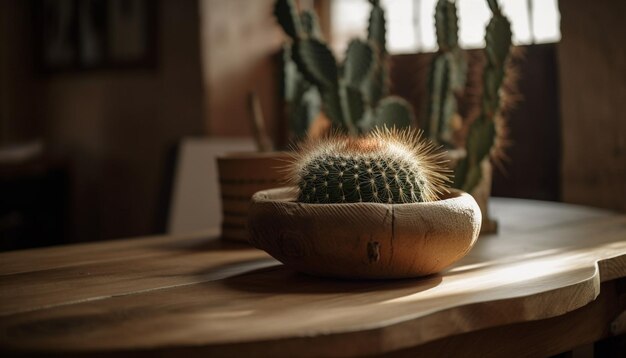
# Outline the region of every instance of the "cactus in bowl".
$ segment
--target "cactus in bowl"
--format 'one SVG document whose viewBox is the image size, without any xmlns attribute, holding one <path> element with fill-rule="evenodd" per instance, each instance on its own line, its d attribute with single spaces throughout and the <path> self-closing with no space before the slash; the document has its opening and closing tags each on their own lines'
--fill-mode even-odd
<svg viewBox="0 0 626 358">
<path fill-rule="evenodd" d="M 249 220 L 250 241 L 253 246 L 264 250 L 291 269 L 314 275 L 346 278 L 379 279 L 405 278 L 429 275 L 442 270 L 465 256 L 476 242 L 481 226 L 481 211 L 472 196 L 457 190 L 446 190 L 447 173 L 440 154 L 414 130 L 389 129 L 383 126 L 357 137 L 342 133 L 334 133 L 326 137 L 308 140 L 300 145 L 289 168 L 293 186 L 257 192 L 252 198 Z"/>
<path fill-rule="evenodd" d="M 285 80 L 286 97 L 292 109 L 301 109 L 291 111 L 292 120 L 300 135 L 310 123 L 315 102 L 306 102 L 304 95 L 308 91 L 317 91 L 321 100 L 321 109 L 336 129 L 354 136 L 367 132 L 378 126 L 386 125 L 400 128 L 409 127 L 414 121 L 413 110 L 409 103 L 398 97 L 390 96 L 384 97 L 388 91 L 388 78 L 387 57 L 385 45 L 385 13 L 378 1 L 370 1 L 372 8 L 368 29 L 368 40 L 353 39 L 348 46 L 344 61 L 339 63 L 321 36 L 314 14 L 307 11 L 298 14 L 293 0 L 277 0 L 273 11 L 284 32 L 293 40 L 285 53 L 286 61 Z M 296 92 L 293 88 L 302 88 Z"/>
<path fill-rule="evenodd" d="M 290 175 L 293 184 L 300 187 L 298 201 L 308 203 L 342 203 L 375 202 L 396 204 L 435 201 L 446 190 L 447 174 L 441 152 L 437 152 L 431 142 L 420 138 L 421 134 L 413 130 L 379 127 L 365 136 L 355 137 L 337 134 L 306 142 L 296 154 L 290 169 Z"/>
</svg>

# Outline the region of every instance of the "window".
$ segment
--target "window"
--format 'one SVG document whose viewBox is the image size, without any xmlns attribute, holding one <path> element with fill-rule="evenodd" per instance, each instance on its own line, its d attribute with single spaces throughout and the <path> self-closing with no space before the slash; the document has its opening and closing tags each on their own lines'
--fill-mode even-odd
<svg viewBox="0 0 626 358">
<path fill-rule="evenodd" d="M 392 53 L 431 52 L 437 49 L 433 18 L 436 0 L 381 0 L 387 14 L 387 35 L 388 49 Z M 555 42 L 560 41 L 560 16 L 556 0 L 500 0 L 502 10 L 512 22 L 513 40 L 514 44 L 525 44 Z M 338 54 L 343 54 L 350 38 L 365 37 L 370 8 L 368 0 L 331 0 L 331 14 L 332 48 Z M 462 48 L 476 48 L 484 46 L 484 31 L 491 14 L 485 0 L 456 0 L 458 9 L 460 44 Z"/>
</svg>

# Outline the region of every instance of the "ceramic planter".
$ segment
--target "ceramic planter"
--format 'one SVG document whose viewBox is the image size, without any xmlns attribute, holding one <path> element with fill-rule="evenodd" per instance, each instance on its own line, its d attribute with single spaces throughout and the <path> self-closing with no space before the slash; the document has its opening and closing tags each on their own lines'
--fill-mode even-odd
<svg viewBox="0 0 626 358">
<path fill-rule="evenodd" d="M 223 219 L 222 224 L 222 239 L 244 242 L 248 241 L 247 219 L 250 200 L 253 194 L 261 190 L 278 187 L 285 184 L 284 176 L 281 170 L 287 163 L 289 156 L 286 152 L 251 152 L 247 153 L 231 153 L 217 158 Z"/>
<path fill-rule="evenodd" d="M 253 195 L 249 219 L 250 241 L 253 246 L 264 250 L 287 266 L 299 271 L 315 275 L 348 278 L 399 278 L 423 276 L 438 272 L 460 259 L 472 248 L 479 234 L 481 223 L 481 212 L 473 196 L 456 190 L 445 198 L 434 202 L 406 204 L 356 203 L 342 204 L 307 204 L 295 202 L 297 192 L 295 188 L 279 188 L 260 192 Z"/>
</svg>

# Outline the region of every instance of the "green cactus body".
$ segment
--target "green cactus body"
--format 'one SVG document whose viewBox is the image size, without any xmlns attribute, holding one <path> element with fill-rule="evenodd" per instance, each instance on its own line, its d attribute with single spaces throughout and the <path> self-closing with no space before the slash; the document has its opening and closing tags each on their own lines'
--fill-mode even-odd
<svg viewBox="0 0 626 358">
<path fill-rule="evenodd" d="M 288 118 L 291 125 L 291 130 L 297 141 L 305 138 L 308 129 L 318 115 L 321 109 L 321 99 L 320 94 L 317 88 L 304 78 L 293 59 L 291 43 L 283 45 L 283 97 L 287 105 L 286 112 Z M 276 4 L 275 13 L 281 16 L 281 24 L 287 28 L 292 28 L 295 30 L 290 32 L 296 37 L 298 33 L 295 28 L 301 29 L 302 33 L 311 38 L 319 40 L 323 39 L 317 15 L 313 11 L 305 10 L 300 14 L 300 21 L 297 21 L 294 8 L 290 7 L 290 2 L 285 1 Z"/>
<path fill-rule="evenodd" d="M 284 71 L 283 75 L 284 79 L 282 90 L 284 99 L 287 105 L 286 112 L 291 126 L 291 130 L 297 140 L 305 138 L 308 128 L 317 116 L 321 109 L 321 100 L 319 92 L 315 86 L 303 78 L 292 58 L 291 52 L 292 48 L 290 44 L 283 45 L 283 53 Z"/>
<path fill-rule="evenodd" d="M 409 102 L 397 96 L 388 96 L 380 101 L 378 105 L 372 113 L 373 114 L 370 120 L 365 119 L 366 131 L 374 128 L 388 126 L 386 127 L 409 128 L 415 121 L 413 109 Z"/>
<path fill-rule="evenodd" d="M 366 100 L 373 106 L 377 106 L 379 101 L 389 93 L 389 63 L 386 45 L 386 26 L 385 11 L 380 5 L 379 1 L 370 1 L 372 7 L 370 13 L 368 24 L 368 39 L 374 46 L 376 54 L 376 58 L 375 65 L 370 76 L 363 82 L 362 87 Z"/>
<path fill-rule="evenodd" d="M 452 138 L 452 121 L 457 113 L 457 103 L 455 92 L 464 88 L 467 71 L 467 62 L 458 45 L 458 23 L 457 12 L 455 3 L 448 0 L 439 0 L 436 6 L 435 17 L 436 32 L 439 49 L 433 60 L 429 76 L 429 90 L 430 96 L 428 106 L 428 118 L 424 124 L 430 139 L 449 147 L 453 147 Z"/>
<path fill-rule="evenodd" d="M 454 186 L 468 192 L 472 191 L 482 177 L 481 163 L 489 154 L 493 146 L 496 133 L 495 117 L 499 115 L 500 109 L 500 90 L 505 76 L 506 64 L 510 51 L 512 34 L 510 22 L 501 12 L 496 0 L 487 0 L 493 15 L 487 26 L 485 38 L 486 43 L 485 52 L 487 61 L 484 68 L 483 77 L 483 90 L 481 114 L 470 127 L 466 143 L 467 157 L 460 161 L 455 170 Z"/>
<path fill-rule="evenodd" d="M 306 146 L 300 152 L 294 163 L 292 172 L 294 179 L 300 190 L 299 201 L 307 203 L 340 203 L 373 202 L 401 204 L 436 200 L 443 190 L 443 183 L 448 179 L 440 169 L 441 161 L 439 154 L 434 154 L 432 145 L 420 140 L 418 135 L 411 132 L 383 129 L 375 129 L 371 135 L 359 138 L 343 137 L 330 137 Z"/>
</svg>

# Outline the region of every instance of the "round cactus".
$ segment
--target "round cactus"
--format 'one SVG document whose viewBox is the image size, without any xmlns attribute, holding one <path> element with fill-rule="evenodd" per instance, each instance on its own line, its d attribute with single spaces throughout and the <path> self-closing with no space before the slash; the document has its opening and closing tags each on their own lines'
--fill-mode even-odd
<svg viewBox="0 0 626 358">
<path fill-rule="evenodd" d="M 376 129 L 366 136 L 356 138 L 340 135 L 333 135 L 303 144 L 295 157 L 290 169 L 292 181 L 300 188 L 298 201 L 308 203 L 352 203 L 356 202 L 411 203 L 437 200 L 440 194 L 445 191 L 445 183 L 449 180 L 441 154 L 436 152 L 432 144 L 421 139 L 421 135 L 417 131 L 389 129 Z"/>
</svg>

